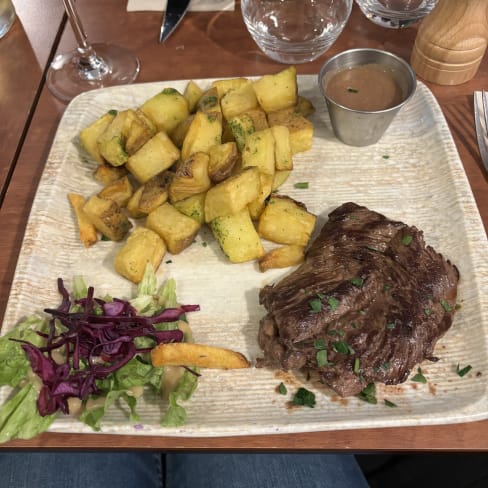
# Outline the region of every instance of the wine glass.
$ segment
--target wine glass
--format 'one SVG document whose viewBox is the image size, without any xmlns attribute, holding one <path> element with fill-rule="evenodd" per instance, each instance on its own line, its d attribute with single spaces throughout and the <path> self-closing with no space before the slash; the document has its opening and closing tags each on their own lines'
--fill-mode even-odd
<svg viewBox="0 0 488 488">
<path fill-rule="evenodd" d="M 64 7 L 69 21 L 74 32 L 78 45 L 76 49 L 68 53 L 57 55 L 53 60 L 47 72 L 47 86 L 54 95 L 61 100 L 67 102 L 80 93 L 93 89 L 116 85 L 129 84 L 135 80 L 138 75 L 140 68 L 139 60 L 131 51 L 116 45 L 105 43 L 96 43 L 92 44 L 88 42 L 81 20 L 74 4 L 74 0 L 63 0 Z"/>
</svg>

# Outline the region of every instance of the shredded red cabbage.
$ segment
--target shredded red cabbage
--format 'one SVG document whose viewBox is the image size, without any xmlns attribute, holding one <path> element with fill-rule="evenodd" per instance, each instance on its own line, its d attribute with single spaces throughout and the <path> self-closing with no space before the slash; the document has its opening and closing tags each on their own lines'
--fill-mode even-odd
<svg viewBox="0 0 488 488">
<path fill-rule="evenodd" d="M 199 311 L 199 305 L 184 305 L 174 308 L 165 309 L 156 315 L 148 317 L 139 315 L 132 305 L 126 300 L 116 299 L 110 302 L 94 297 L 94 287 L 88 287 L 87 297 L 73 302 L 61 278 L 58 278 L 58 289 L 62 297 L 62 302 L 58 308 L 44 310 L 53 317 L 49 320 L 49 333 L 41 334 L 46 340 L 46 346 L 39 347 L 24 341 L 20 341 L 34 371 L 43 382 L 38 399 L 38 409 L 41 416 L 49 415 L 59 410 L 66 414 L 69 413 L 68 398 L 75 397 L 84 400 L 91 394 L 101 393 L 96 384 L 96 379 L 103 379 L 127 363 L 138 353 L 147 352 L 152 348 L 137 348 L 133 340 L 139 337 L 150 337 L 156 344 L 183 341 L 183 334 L 181 330 L 158 330 L 154 324 L 177 321 L 185 312 Z M 70 312 L 73 304 L 78 305 L 82 311 Z M 66 328 L 61 333 L 56 325 L 56 320 Z M 60 357 L 65 359 L 58 363 Z"/>
</svg>

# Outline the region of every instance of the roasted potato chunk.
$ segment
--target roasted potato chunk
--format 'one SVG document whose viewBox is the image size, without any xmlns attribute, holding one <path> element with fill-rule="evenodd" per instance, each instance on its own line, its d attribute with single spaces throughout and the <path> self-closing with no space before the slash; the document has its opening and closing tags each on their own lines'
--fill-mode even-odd
<svg viewBox="0 0 488 488">
<path fill-rule="evenodd" d="M 293 163 L 291 146 L 290 141 L 290 135 L 288 127 L 276 125 L 270 128 L 275 141 L 274 149 L 275 161 L 275 170 L 293 170 Z"/>
<path fill-rule="evenodd" d="M 249 83 L 248 79 L 242 77 L 237 78 L 230 78 L 226 79 L 216 80 L 212 82 L 212 88 L 216 89 L 219 99 L 223 97 L 227 92 L 240 88 L 240 87 Z"/>
<path fill-rule="evenodd" d="M 219 183 L 208 190 L 205 199 L 205 219 L 207 223 L 216 218 L 224 216 L 228 214 L 234 214 L 240 211 L 257 198 L 259 190 L 259 171 L 257 167 L 249 167 L 237 174 Z"/>
<path fill-rule="evenodd" d="M 253 82 L 253 87 L 259 104 L 266 113 L 284 109 L 295 106 L 297 102 L 297 86 L 296 69 L 293 65 L 275 74 L 265 75 Z"/>
<path fill-rule="evenodd" d="M 144 184 L 154 176 L 172 166 L 178 159 L 180 155 L 180 151 L 173 143 L 169 137 L 165 132 L 159 132 L 147 142 L 134 154 L 128 158 L 126 165 L 127 168 L 140 183 Z"/>
<path fill-rule="evenodd" d="M 304 204 L 295 200 L 288 196 L 272 195 L 267 204 L 259 219 L 258 228 L 258 232 L 260 236 L 268 240 L 278 243 L 291 245 L 306 246 L 314 229 L 316 220 L 316 216 L 308 212 Z"/>
<path fill-rule="evenodd" d="M 204 92 L 198 102 L 196 110 L 205 113 L 211 113 L 215 114 L 218 113 L 221 117 L 221 112 L 220 99 L 218 93 L 217 87 L 213 87 L 208 90 Z"/>
<path fill-rule="evenodd" d="M 304 261 L 304 247 L 295 245 L 288 245 L 273 249 L 265 254 L 264 256 L 259 259 L 259 268 L 262 273 L 270 269 L 279 268 L 284 268 L 300 264 Z"/>
<path fill-rule="evenodd" d="M 169 203 L 165 203 L 149 214 L 146 220 L 146 226 L 157 233 L 165 242 L 168 250 L 173 254 L 178 254 L 192 243 L 200 228 L 200 224 L 196 220 L 181 213 L 173 206 Z"/>
<path fill-rule="evenodd" d="M 125 176 L 104 187 L 98 194 L 99 197 L 112 200 L 116 202 L 120 207 L 125 207 L 133 193 L 133 188 L 127 176 Z"/>
<path fill-rule="evenodd" d="M 211 187 L 211 182 L 208 173 L 209 156 L 203 152 L 197 152 L 177 167 L 176 173 L 169 187 L 169 198 L 172 203 L 185 199 L 193 195 L 207 191 Z"/>
<path fill-rule="evenodd" d="M 186 98 L 174 88 L 165 88 L 159 93 L 144 102 L 140 109 L 156 126 L 159 131 L 163 131 L 167 133 L 171 132 L 175 127 L 189 116 L 189 111 L 188 102 Z"/>
<path fill-rule="evenodd" d="M 249 203 L 248 207 L 252 220 L 258 220 L 260 216 L 264 209 L 266 200 L 269 196 L 271 194 L 273 181 L 274 181 L 274 176 L 267 175 L 260 172 L 259 177 L 259 189 L 257 197 L 253 201 Z"/>
<path fill-rule="evenodd" d="M 98 231 L 108 238 L 114 241 L 121 241 L 128 233 L 132 225 L 126 216 L 116 202 L 93 195 L 88 200 L 84 206 L 83 210 Z"/>
<path fill-rule="evenodd" d="M 148 262 L 153 266 L 154 270 L 158 269 L 166 250 L 165 244 L 158 234 L 148 228 L 142 227 L 137 227 L 129 236 L 127 240 L 117 253 L 114 262 L 114 266 L 117 273 L 135 283 L 139 283 L 142 279 Z"/>
<path fill-rule="evenodd" d="M 259 168 L 260 173 L 272 176 L 275 171 L 275 141 L 271 129 L 265 129 L 253 133 L 247 136 L 244 148 L 242 154 L 242 163 L 243 167 L 256 166 Z"/>
<path fill-rule="evenodd" d="M 103 115 L 87 127 L 80 131 L 79 137 L 81 144 L 88 154 L 96 161 L 103 164 L 105 161 L 98 147 L 98 139 L 115 117 L 116 111 L 109 111 Z"/>
<path fill-rule="evenodd" d="M 149 181 L 142 186 L 142 191 L 138 201 L 137 210 L 145 214 L 148 214 L 167 201 L 169 197 L 169 186 L 174 178 L 174 173 L 170 171 L 163 171 L 149 180 Z"/>
<path fill-rule="evenodd" d="M 205 200 L 206 196 L 206 191 L 198 194 L 191 196 L 183 200 L 178 201 L 173 203 L 173 205 L 178 211 L 202 224 L 205 222 L 204 213 Z"/>
<path fill-rule="evenodd" d="M 109 164 L 101 164 L 97 166 L 94 172 L 94 178 L 105 186 L 110 184 L 116 181 L 127 174 L 127 170 L 125 166 L 121 166 L 115 167 Z"/>
<path fill-rule="evenodd" d="M 195 81 L 191 80 L 187 83 L 183 95 L 186 99 L 188 104 L 189 113 L 193 113 L 196 109 L 198 102 L 202 98 L 203 91 L 199 85 Z"/>
<path fill-rule="evenodd" d="M 98 150 L 104 160 L 114 166 L 120 166 L 126 163 L 128 156 L 125 146 L 128 131 L 132 122 L 136 116 L 134 110 L 130 109 L 118 112 L 117 112 L 113 119 L 99 136 L 97 139 Z"/>
<path fill-rule="evenodd" d="M 231 175 L 234 167 L 239 157 L 236 142 L 226 142 L 228 143 L 211 146 L 208 152 L 209 156 L 208 174 L 211 180 L 217 183 L 223 181 Z"/>
<path fill-rule="evenodd" d="M 219 114 L 215 112 L 209 113 L 198 111 L 191 122 L 183 142 L 181 150 L 181 160 L 187 160 L 193 154 L 197 152 L 203 152 L 208 153 L 209 148 L 214 145 L 221 143 L 222 129 L 222 123 Z"/>
<path fill-rule="evenodd" d="M 247 83 L 243 84 L 237 88 L 229 91 L 221 98 L 220 103 L 223 115 L 226 120 L 228 120 L 239 114 L 258 107 L 258 101 L 251 82 L 247 80 Z"/>
<path fill-rule="evenodd" d="M 270 126 L 285 126 L 289 129 L 290 137 L 290 145 L 292 153 L 293 154 L 309 150 L 312 146 L 314 130 L 313 125 L 310 121 L 301 115 L 295 112 L 293 108 L 290 108 L 268 114 L 268 121 Z"/>
<path fill-rule="evenodd" d="M 256 231 L 250 216 L 249 211 L 246 207 L 238 213 L 224 216 L 218 217 L 210 222 L 210 227 L 214 236 L 218 242 L 222 250 L 231 262 L 235 263 L 239 263 L 257 259 L 264 255 L 264 249 L 261 241 Z"/>
</svg>

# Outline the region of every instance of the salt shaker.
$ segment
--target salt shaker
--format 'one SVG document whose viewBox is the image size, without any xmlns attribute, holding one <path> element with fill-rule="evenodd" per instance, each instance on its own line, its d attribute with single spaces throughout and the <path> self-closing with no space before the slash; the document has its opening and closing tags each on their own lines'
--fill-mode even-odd
<svg viewBox="0 0 488 488">
<path fill-rule="evenodd" d="M 433 11 L 424 19 L 420 25 L 414 45 L 411 58 L 411 64 L 417 75 L 425 80 L 442 85 L 457 85 L 468 81 L 475 76 L 485 53 L 488 43 L 488 0 L 440 0 Z"/>
</svg>

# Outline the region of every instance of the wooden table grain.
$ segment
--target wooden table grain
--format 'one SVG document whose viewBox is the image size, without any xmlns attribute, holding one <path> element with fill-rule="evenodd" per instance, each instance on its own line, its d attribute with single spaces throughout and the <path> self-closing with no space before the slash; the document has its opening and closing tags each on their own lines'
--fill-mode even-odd
<svg viewBox="0 0 488 488">
<path fill-rule="evenodd" d="M 282 65 L 267 58 L 259 51 L 247 32 L 240 15 L 238 1 L 234 12 L 189 13 L 169 40 L 161 46 L 157 41 L 161 12 L 126 12 L 125 3 L 118 0 L 85 0 L 77 4 L 89 38 L 95 41 L 110 41 L 131 48 L 141 59 L 141 71 L 138 82 L 199 78 L 261 75 L 283 69 Z M 434 451 L 488 451 L 488 420 L 461 424 L 415 427 L 351 430 L 257 436 L 194 438 L 83 434 L 45 433 L 29 441 L 12 441 L 0 447 L 5 448 L 88 449 L 231 450 L 242 451 L 249 450 L 266 451 L 281 450 L 373 452 Z M 31 204 L 57 127 L 65 107 L 44 87 L 33 110 L 0 213 L 0 312 L 3 316 Z M 474 91 L 488 87 L 488 63 L 485 58 L 476 77 L 467 83 L 452 87 L 427 84 L 437 98 L 450 127 L 484 224 L 488 229 L 488 180 L 482 166 L 476 141 L 472 106 Z M 388 50 L 408 60 L 416 34 L 416 28 L 397 30 L 384 29 L 369 22 L 354 5 L 350 20 L 338 40 L 326 54 L 314 62 L 296 66 L 299 74 L 316 74 L 325 60 L 336 52 L 355 47 L 373 47 Z M 57 47 L 59 53 L 74 47 L 74 37 L 67 27 Z M 39 43 L 50 43 L 46 38 Z"/>
</svg>

